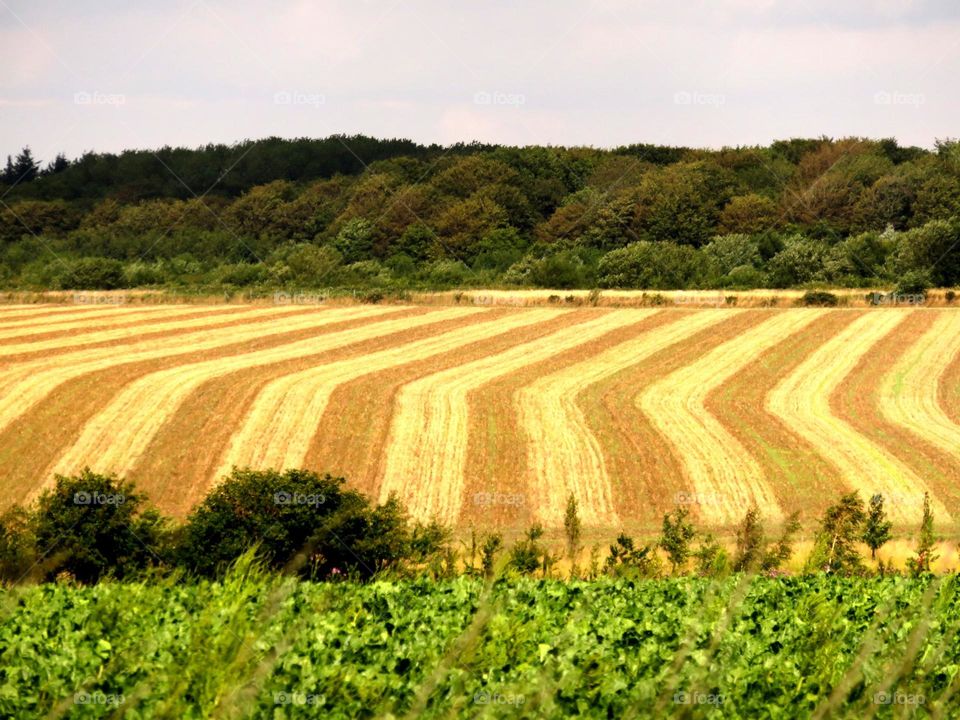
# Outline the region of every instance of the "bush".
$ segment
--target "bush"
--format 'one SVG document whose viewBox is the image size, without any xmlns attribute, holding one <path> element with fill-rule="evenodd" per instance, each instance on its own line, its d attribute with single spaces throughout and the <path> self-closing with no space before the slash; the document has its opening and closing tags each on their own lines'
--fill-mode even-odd
<svg viewBox="0 0 960 720">
<path fill-rule="evenodd" d="M 826 258 L 828 251 L 827 245 L 821 241 L 808 239 L 801 236 L 796 236 L 786 242 L 784 248 L 771 258 L 767 266 L 772 286 L 780 288 L 790 287 L 813 281 L 822 278 Z"/>
<path fill-rule="evenodd" d="M 721 279 L 721 285 L 726 288 L 741 289 L 748 289 L 765 288 L 768 284 L 768 279 L 766 274 L 752 266 L 745 265 L 736 267 Z"/>
<path fill-rule="evenodd" d="M 58 284 L 61 289 L 96 290 L 110 290 L 124 287 L 124 267 L 120 261 L 107 258 L 91 257 L 79 259 L 68 264 L 59 275 Z"/>
<path fill-rule="evenodd" d="M 0 583 L 17 583 L 27 577 L 34 566 L 35 550 L 34 530 L 29 514 L 21 508 L 15 507 L 0 515 Z"/>
<path fill-rule="evenodd" d="M 280 282 L 293 282 L 310 287 L 317 287 L 335 282 L 342 265 L 342 257 L 337 250 L 329 246 L 318 246 L 306 243 L 286 246 L 273 254 L 276 262 L 272 271 Z"/>
<path fill-rule="evenodd" d="M 606 254 L 599 262 L 599 286 L 609 288 L 632 288 L 666 290 L 687 288 L 694 284 L 700 272 L 700 259 L 697 251 L 690 247 L 668 242 L 654 242 L 641 241 Z"/>
<path fill-rule="evenodd" d="M 244 287 L 260 283 L 266 280 L 268 276 L 267 268 L 262 264 L 239 263 L 239 264 L 224 265 L 218 268 L 215 274 L 217 281 L 222 284 Z"/>
<path fill-rule="evenodd" d="M 438 260 L 427 267 L 426 274 L 429 281 L 442 285 L 457 285 L 465 282 L 470 272 L 468 267 L 464 263 L 454 260 Z"/>
<path fill-rule="evenodd" d="M 38 555 L 44 559 L 42 573 L 48 580 L 63 572 L 68 572 L 81 582 L 92 583 L 108 575 L 121 579 L 149 566 L 160 563 L 164 554 L 162 523 L 158 514 L 151 510 L 141 512 L 142 497 L 134 492 L 132 485 L 118 480 L 115 476 L 97 474 L 85 469 L 79 476 L 56 476 L 54 489 L 47 491 L 39 498 L 35 515 L 35 533 Z"/>
<path fill-rule="evenodd" d="M 907 295 L 926 296 L 927 292 L 932 286 L 931 278 L 929 273 L 925 271 L 912 270 L 907 272 L 901 276 L 895 290 L 898 295 Z"/>
<path fill-rule="evenodd" d="M 411 525 L 396 498 L 372 508 L 365 497 L 344 487 L 344 478 L 317 474 L 306 470 L 260 471 L 235 469 L 207 497 L 188 519 L 177 553 L 180 564 L 202 576 L 215 576 L 223 572 L 249 548 L 257 546 L 259 558 L 270 568 L 309 578 L 322 579 L 339 575 L 367 579 L 389 568 L 396 568 L 409 559 L 421 560 L 436 547 L 423 538 L 437 538 L 436 526 Z"/>
<path fill-rule="evenodd" d="M 138 287 L 161 284 L 165 281 L 165 277 L 161 267 L 157 264 L 150 264 L 140 261 L 127 264 L 124 269 L 123 274 L 123 285 L 126 287 Z"/>
<path fill-rule="evenodd" d="M 179 563 L 197 574 L 212 576 L 224 570 L 254 544 L 259 542 L 259 554 L 269 567 L 280 569 L 289 563 L 306 545 L 311 536 L 327 517 L 345 508 L 361 509 L 367 502 L 357 493 L 343 489 L 344 479 L 298 470 L 260 472 L 234 469 L 232 473 L 208 495 L 189 517 L 178 550 Z"/>
<path fill-rule="evenodd" d="M 807 306 L 834 307 L 839 304 L 839 299 L 835 294 L 824 291 L 808 291 L 803 296 L 800 301 L 802 305 Z"/>
</svg>

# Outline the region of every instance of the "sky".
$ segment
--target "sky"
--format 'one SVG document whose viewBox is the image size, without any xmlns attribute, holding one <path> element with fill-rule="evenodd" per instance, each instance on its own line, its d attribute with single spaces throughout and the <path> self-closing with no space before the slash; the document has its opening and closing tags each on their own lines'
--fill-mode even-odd
<svg viewBox="0 0 960 720">
<path fill-rule="evenodd" d="M 788 137 L 845 136 L 895 137 L 903 144 L 931 147 L 935 139 L 960 136 L 960 3 L 956 0 L 578 0 L 487 0 L 375 0 L 250 2 L 231 0 L 0 0 L 0 153 L 5 156 L 28 144 L 44 163 L 61 151 L 74 158 L 83 152 L 199 145 L 271 136 L 308 137 L 357 133 L 447 144 L 459 141 L 608 147 L 639 142 L 704 147 L 764 144 Z"/>
</svg>

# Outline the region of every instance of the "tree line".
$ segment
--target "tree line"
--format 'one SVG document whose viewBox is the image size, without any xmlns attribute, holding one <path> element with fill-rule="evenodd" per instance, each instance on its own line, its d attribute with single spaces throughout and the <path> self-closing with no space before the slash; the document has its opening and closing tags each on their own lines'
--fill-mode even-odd
<svg viewBox="0 0 960 720">
<path fill-rule="evenodd" d="M 258 471 L 236 468 L 181 522 L 174 522 L 148 506 L 146 497 L 123 479 L 86 470 L 75 476 L 61 476 L 29 507 L 15 506 L 0 516 L 0 584 L 61 580 L 94 583 L 106 578 L 124 580 L 174 574 L 205 578 L 221 578 L 241 557 L 252 554 L 269 570 L 317 581 L 364 580 L 380 577 L 413 577 L 450 578 L 462 573 L 487 578 L 502 575 L 653 578 L 690 574 L 719 578 L 732 573 L 784 574 L 800 524 L 793 514 L 775 539 L 767 536 L 759 510 L 750 508 L 737 528 L 735 546 L 731 553 L 711 534 L 697 531 L 684 505 L 664 515 L 660 537 L 644 545 L 621 532 L 602 559 L 599 545 L 592 546 L 586 564 L 577 501 L 570 495 L 564 519 L 565 547 L 561 552 L 544 540 L 544 528 L 535 524 L 508 549 L 499 532 L 475 533 L 457 550 L 451 530 L 437 522 L 412 522 L 395 496 L 377 505 L 345 485 L 345 479 L 304 470 Z M 891 564 L 876 560 L 876 552 L 892 538 L 882 495 L 873 495 L 866 508 L 856 493 L 849 493 L 825 511 L 818 523 L 813 546 L 802 572 L 850 575 L 901 573 Z M 908 560 L 906 571 L 915 576 L 929 574 L 937 556 L 932 510 L 926 494 L 915 555 Z M 870 549 L 872 568 L 860 554 L 861 543 Z"/>
<path fill-rule="evenodd" d="M 793 139 L 762 146 L 711 150 L 640 145 L 611 149 L 474 145 L 426 146 L 402 140 L 336 136 L 318 140 L 268 139 L 237 144 L 86 155 L 73 161 L 59 155 L 43 167 L 28 149 L 9 159 L 0 179 L 0 284 L 12 288 L 112 289 L 131 287 L 181 287 L 250 292 L 281 288 L 366 288 L 385 292 L 472 286 L 669 289 L 844 286 L 855 287 L 900 286 L 904 291 L 960 285 L 960 142 L 938 141 L 934 150 L 900 146 L 893 139 Z"/>
</svg>

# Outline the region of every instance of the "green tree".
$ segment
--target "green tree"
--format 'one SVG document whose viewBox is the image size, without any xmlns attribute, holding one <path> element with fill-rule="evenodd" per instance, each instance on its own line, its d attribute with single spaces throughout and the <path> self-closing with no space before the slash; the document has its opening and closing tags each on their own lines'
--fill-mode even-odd
<svg viewBox="0 0 960 720">
<path fill-rule="evenodd" d="M 825 512 L 820 522 L 820 528 L 815 539 L 814 548 L 807 565 L 828 573 L 847 575 L 859 574 L 863 572 L 862 560 L 856 547 L 856 542 L 862 538 L 864 524 L 867 517 L 858 494 L 854 492 L 842 496 L 839 502 L 829 507 Z"/>
<path fill-rule="evenodd" d="M 669 242 L 657 243 L 642 241 L 608 253 L 601 258 L 598 269 L 599 286 L 606 288 L 630 288 L 663 290 L 688 288 L 695 284 L 702 269 L 700 257 L 693 248 Z"/>
<path fill-rule="evenodd" d="M 567 544 L 567 555 L 575 570 L 576 566 L 577 557 L 581 549 L 580 542 L 582 529 L 578 511 L 578 504 L 575 496 L 571 493 L 568 498 L 564 516 L 564 528 Z"/>
<path fill-rule="evenodd" d="M 608 555 L 604 564 L 604 569 L 607 574 L 616 577 L 644 577 L 651 578 L 661 575 L 662 567 L 661 559 L 657 554 L 655 546 L 647 545 L 638 548 L 633 539 L 624 533 L 619 534 L 615 543 L 610 546 Z"/>
<path fill-rule="evenodd" d="M 358 524 L 367 508 L 367 501 L 356 492 L 344 489 L 344 478 L 298 470 L 281 472 L 234 469 L 201 503 L 188 518 L 179 547 L 180 563 L 199 575 L 212 576 L 223 571 L 246 551 L 259 543 L 259 555 L 271 568 L 282 569 L 308 548 L 308 543 L 323 523 L 340 512 L 335 524 L 342 526 L 352 521 Z M 301 567 L 313 558 L 301 558 Z"/>
<path fill-rule="evenodd" d="M 35 533 L 33 519 L 28 511 L 17 505 L 0 515 L 0 584 L 21 582 L 29 577 L 35 565 Z"/>
<path fill-rule="evenodd" d="M 696 550 L 693 554 L 696 564 L 696 572 L 698 576 L 715 578 L 724 576 L 729 570 L 730 561 L 728 553 L 712 534 L 707 534 L 700 541 Z"/>
<path fill-rule="evenodd" d="M 26 145 L 17 156 L 13 164 L 12 171 L 12 183 L 28 183 L 38 178 L 40 165 L 34 158 L 30 148 Z"/>
<path fill-rule="evenodd" d="M 888 520 L 884 505 L 884 499 L 882 494 L 876 493 L 870 499 L 862 537 L 863 541 L 871 550 L 871 559 L 876 560 L 876 551 L 891 539 L 891 533 L 892 523 Z"/>
<path fill-rule="evenodd" d="M 719 222 L 719 227 L 722 232 L 733 234 L 755 234 L 779 225 L 780 215 L 776 202 L 767 197 L 756 194 L 750 194 L 733 197 L 720 213 Z"/>
<path fill-rule="evenodd" d="M 934 532 L 934 521 L 930 502 L 929 493 L 925 492 L 924 496 L 922 517 L 919 538 L 915 556 L 908 559 L 908 568 L 915 577 L 930 573 L 932 564 L 940 557 L 935 551 L 937 538 Z"/>
<path fill-rule="evenodd" d="M 762 572 L 770 573 L 782 570 L 782 566 L 789 560 L 793 552 L 793 542 L 801 527 L 798 514 L 795 512 L 788 517 L 785 523 L 781 534 L 777 541 L 767 546 L 763 552 L 760 563 L 760 568 Z"/>
<path fill-rule="evenodd" d="M 661 537 L 658 544 L 666 553 L 671 563 L 672 574 L 676 574 L 684 569 L 690 556 L 690 543 L 697 533 L 689 519 L 689 510 L 685 507 L 679 507 L 663 516 Z"/>
<path fill-rule="evenodd" d="M 56 476 L 55 485 L 38 499 L 35 515 L 35 533 L 37 553 L 45 577 L 51 579 L 61 572 L 69 572 L 80 582 L 93 583 L 107 575 L 121 579 L 149 566 L 161 564 L 164 553 L 162 520 L 155 511 L 141 509 L 145 498 L 134 491 L 132 484 L 121 481 L 116 476 L 96 474 L 85 468 L 78 476 Z"/>
<path fill-rule="evenodd" d="M 765 545 L 765 540 L 762 520 L 758 508 L 752 507 L 747 510 L 736 532 L 736 549 L 732 567 L 735 572 L 747 572 L 754 571 L 760 564 Z"/>
</svg>

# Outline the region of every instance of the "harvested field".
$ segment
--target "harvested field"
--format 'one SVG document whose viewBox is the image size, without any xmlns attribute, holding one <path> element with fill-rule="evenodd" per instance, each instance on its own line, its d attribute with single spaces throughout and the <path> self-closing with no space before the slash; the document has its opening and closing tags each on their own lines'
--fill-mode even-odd
<svg viewBox="0 0 960 720">
<path fill-rule="evenodd" d="M 930 492 L 940 531 L 952 535 L 960 509 L 960 390 L 960 312 L 938 308 L 742 309 L 567 307 L 510 307 L 498 303 L 451 306 L 244 306 L 240 305 L 14 306 L 0 307 L 0 507 L 35 497 L 60 473 L 71 474 L 85 467 L 128 475 L 165 511 L 182 516 L 233 466 L 304 467 L 346 475 L 357 487 L 381 500 L 396 493 L 416 517 L 514 529 L 534 521 L 558 528 L 568 496 L 577 498 L 584 523 L 591 528 L 653 528 L 664 510 L 686 502 L 702 524 L 728 530 L 752 504 L 773 524 L 795 510 L 810 520 L 842 492 L 883 493 L 898 526 L 916 524 L 924 492 Z"/>
</svg>

